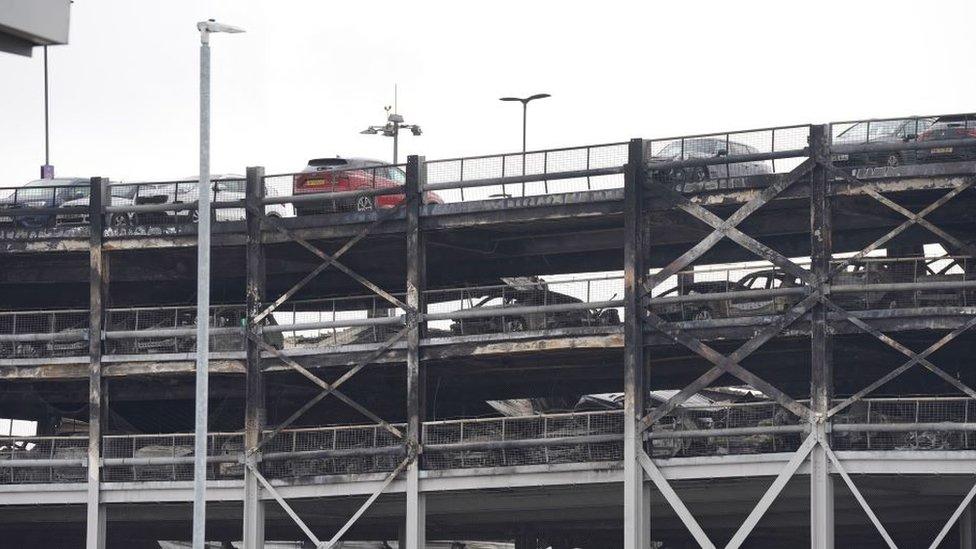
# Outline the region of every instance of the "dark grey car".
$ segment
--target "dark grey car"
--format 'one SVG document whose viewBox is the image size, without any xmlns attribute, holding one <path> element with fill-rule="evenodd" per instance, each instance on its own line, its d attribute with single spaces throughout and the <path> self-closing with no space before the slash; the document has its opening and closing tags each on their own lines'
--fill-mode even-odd
<svg viewBox="0 0 976 549">
<path fill-rule="evenodd" d="M 650 167 L 653 171 L 655 163 L 685 160 L 731 157 L 759 154 L 758 150 L 751 146 L 724 138 L 697 138 L 676 140 L 670 143 L 649 159 Z M 747 176 L 772 173 L 767 161 L 758 160 L 705 166 L 672 168 L 659 172 L 657 179 L 676 183 L 697 182 L 713 179 Z"/>
</svg>

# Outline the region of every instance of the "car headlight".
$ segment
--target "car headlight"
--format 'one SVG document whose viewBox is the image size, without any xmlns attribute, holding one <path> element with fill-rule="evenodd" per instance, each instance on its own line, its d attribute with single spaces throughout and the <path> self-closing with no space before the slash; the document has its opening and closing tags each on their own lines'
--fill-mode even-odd
<svg viewBox="0 0 976 549">
<path fill-rule="evenodd" d="M 47 206 L 47 202 L 43 200 L 37 200 L 33 201 L 28 201 L 21 203 L 29 207 L 38 208 L 43 208 Z"/>
</svg>

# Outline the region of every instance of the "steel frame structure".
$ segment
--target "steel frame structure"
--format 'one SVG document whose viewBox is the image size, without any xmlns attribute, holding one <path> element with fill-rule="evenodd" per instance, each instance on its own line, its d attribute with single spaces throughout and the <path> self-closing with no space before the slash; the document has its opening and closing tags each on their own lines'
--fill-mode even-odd
<svg viewBox="0 0 976 549">
<path fill-rule="evenodd" d="M 883 195 L 870 181 L 863 181 L 832 165 L 829 126 L 811 126 L 807 160 L 723 219 L 669 187 L 655 182 L 652 173 L 658 166 L 646 164 L 643 140 L 631 141 L 625 190 L 625 278 L 628 282 L 628 319 L 647 328 L 627 331 L 630 341 L 625 346 L 625 420 L 628 424 L 625 435 L 625 519 L 625 549 L 646 549 L 648 528 L 637 518 L 648 514 L 642 506 L 646 489 L 645 475 L 661 493 L 696 542 L 703 548 L 716 547 L 643 447 L 643 431 L 726 373 L 757 389 L 809 424 L 805 439 L 724 547 L 739 548 L 802 463 L 810 458 L 810 540 L 814 549 L 833 549 L 834 543 L 832 472 L 840 476 L 886 544 L 895 549 L 895 543 L 830 446 L 831 417 L 918 363 L 969 397 L 976 398 L 976 391 L 929 361 L 927 357 L 975 325 L 974 316 L 919 354 L 831 301 L 831 279 L 842 272 L 845 267 L 881 247 L 914 224 L 926 229 L 950 250 L 971 251 L 973 246 L 928 221 L 925 217 L 972 186 L 972 180 L 964 180 L 920 212 L 911 212 Z M 725 237 L 757 256 L 803 281 L 806 297 L 730 354 L 722 354 L 648 310 L 648 300 L 653 289 L 716 246 Z M 833 393 L 832 336 L 828 321 L 829 311 L 906 356 L 909 360 L 832 408 Z M 810 237 L 811 267 L 809 271 L 735 227 L 805 175 L 810 205 Z M 831 183 L 836 180 L 861 188 L 866 195 L 908 219 L 847 259 L 832 267 Z M 811 371 L 810 406 L 805 406 L 769 382 L 741 367 L 740 362 L 802 316 L 811 323 Z M 650 410 L 645 407 L 647 364 L 643 342 L 638 339 L 643 332 L 660 332 L 714 366 L 661 405 Z M 711 234 L 655 274 L 649 274 L 640 257 L 653 235 L 644 234 L 645 216 L 642 207 L 651 195 L 668 203 L 670 208 L 683 211 L 714 229 Z M 937 548 L 955 523 L 968 511 L 976 492 L 975 483 L 929 546 Z"/>
<path fill-rule="evenodd" d="M 789 432 L 803 432 L 803 441 L 724 547 L 740 547 L 788 483 L 803 467 L 810 467 L 810 540 L 816 549 L 833 548 L 833 487 L 838 476 L 847 487 L 889 548 L 897 545 L 854 481 L 843 459 L 831 448 L 831 431 L 866 429 L 866 425 L 833 426 L 834 416 L 918 364 L 972 399 L 976 391 L 928 358 L 976 325 L 975 315 L 919 353 L 841 306 L 831 296 L 845 290 L 831 281 L 847 266 L 882 247 L 912 227 L 924 228 L 949 249 L 976 255 L 974 245 L 927 220 L 928 216 L 973 186 L 972 178 L 959 178 L 944 195 L 916 213 L 885 196 L 883 187 L 833 166 L 828 126 L 811 126 L 805 162 L 757 192 L 724 220 L 697 200 L 655 180 L 645 141 L 630 141 L 623 194 L 625 299 L 585 305 L 624 306 L 624 538 L 627 549 L 648 548 L 651 528 L 648 511 L 653 489 L 661 493 L 698 545 L 717 546 L 685 504 L 658 462 L 644 449 L 652 426 L 723 375 L 730 375 L 759 390 L 806 424 Z M 404 205 L 378 213 L 334 252 L 327 252 L 265 212 L 265 206 L 280 200 L 265 197 L 263 168 L 248 168 L 244 205 L 246 233 L 246 394 L 244 430 L 243 541 L 248 549 L 264 546 L 265 500 L 274 499 L 316 547 L 333 547 L 394 482 L 403 481 L 406 500 L 402 539 L 409 548 L 425 547 L 425 502 L 420 464 L 426 374 L 420 351 L 427 321 L 452 317 L 426 313 L 426 238 L 421 224 L 424 192 L 450 184 L 427 185 L 425 158 L 411 155 L 407 162 Z M 259 469 L 266 444 L 330 394 L 403 441 L 402 459 L 341 527 L 326 540 L 318 536 Z M 708 253 L 724 238 L 804 282 L 802 300 L 771 322 L 760 327 L 735 350 L 725 355 L 684 328 L 649 311 L 652 290 Z M 397 326 L 397 332 L 329 382 L 264 340 L 267 317 L 329 268 L 340 271 L 403 313 L 402 317 L 382 321 Z M 89 431 L 87 460 L 87 546 L 93 549 L 105 546 L 105 503 L 101 491 L 103 403 L 102 341 L 114 336 L 103 332 L 110 268 L 103 233 L 107 181 L 98 177 L 91 181 L 89 249 Z M 837 318 L 907 357 L 906 361 L 839 403 L 834 402 L 832 341 Z M 904 217 L 905 221 L 839 264 L 831 263 L 833 245 L 832 186 L 844 184 Z M 809 270 L 739 228 L 756 212 L 791 189 L 805 185 L 809 201 L 811 266 Z M 742 366 L 743 361 L 800 320 L 810 323 L 811 389 L 808 404 Z M 343 384 L 405 342 L 406 427 L 403 431 L 339 390 Z M 404 224 L 406 297 L 401 299 L 340 261 L 349 250 L 392 220 Z M 699 356 L 710 368 L 660 406 L 649 408 L 646 396 L 651 383 L 651 337 L 666 338 Z M 649 275 L 649 248 L 656 237 L 648 222 L 650 201 L 710 226 L 712 233 L 659 270 Z M 287 419 L 268 429 L 265 407 L 265 375 L 275 361 L 304 377 L 320 391 Z M 322 262 L 274 300 L 266 295 L 265 249 L 270 234 L 300 246 Z M 957 521 L 974 544 L 972 503 L 976 492 L 975 484 L 948 518 L 930 546 L 937 547 Z M 604 169 L 467 181 L 469 187 L 619 173 L 618 169 Z M 519 544 L 526 548 L 533 538 L 527 531 Z M 774 432 L 774 428 L 759 427 L 747 432 Z M 192 204 L 168 207 L 192 210 Z M 389 189 L 365 194 L 390 194 Z"/>
</svg>

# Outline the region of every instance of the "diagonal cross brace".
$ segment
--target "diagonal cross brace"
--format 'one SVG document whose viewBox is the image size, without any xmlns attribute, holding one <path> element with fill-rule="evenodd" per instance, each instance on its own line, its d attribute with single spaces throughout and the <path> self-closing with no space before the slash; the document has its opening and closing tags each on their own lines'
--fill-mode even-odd
<svg viewBox="0 0 976 549">
<path fill-rule="evenodd" d="M 819 444 L 826 446 L 815 432 L 811 432 L 793 455 L 757 503 L 748 516 L 726 545 L 725 549 L 738 549 L 771 506 L 788 482 L 795 474 L 815 446 Z M 644 472 L 652 481 L 701 547 L 711 549 L 716 547 L 670 485 L 649 456 L 641 449 L 637 458 Z"/>
<path fill-rule="evenodd" d="M 810 171 L 814 164 L 812 160 L 807 159 L 783 178 L 761 191 L 757 196 L 746 203 L 714 229 L 707 237 L 646 280 L 644 284 L 644 289 L 647 294 L 669 277 L 679 272 L 714 247 L 729 231 L 733 229 L 752 214 Z M 663 189 L 671 200 L 682 203 L 692 203 L 679 193 L 671 189 Z M 700 215 L 692 213 L 696 218 Z"/>
<path fill-rule="evenodd" d="M 928 356 L 975 325 L 976 325 L 976 315 L 964 324 L 941 338 L 925 350 L 890 372 L 851 396 L 832 408 L 827 413 L 828 418 L 835 415 L 852 404 L 901 374 L 919 361 L 920 359 Z"/>
<path fill-rule="evenodd" d="M 723 374 L 728 373 L 755 387 L 801 418 L 808 418 L 812 412 L 809 408 L 801 404 L 767 382 L 743 368 L 739 362 L 755 351 L 812 308 L 820 299 L 820 292 L 815 292 L 798 303 L 786 313 L 780 316 L 771 324 L 764 328 L 730 355 L 725 356 L 699 340 L 674 327 L 653 313 L 649 313 L 649 321 L 652 326 L 714 364 L 711 369 L 640 420 L 637 428 L 642 431 L 681 405 L 689 398 L 707 386 Z"/>
<path fill-rule="evenodd" d="M 269 352 L 296 371 L 317 385 L 325 391 L 329 391 L 342 401 L 385 429 L 398 438 L 404 438 L 401 431 L 349 397 L 302 366 L 279 350 L 266 343 L 256 335 L 252 333 L 248 333 L 248 337 L 260 346 L 263 351 Z"/>
<path fill-rule="evenodd" d="M 925 357 L 906 347 L 862 320 L 854 316 L 825 297 L 824 302 L 828 308 L 841 315 L 847 320 L 862 330 L 872 335 L 887 345 L 907 356 L 912 360 L 909 365 L 918 363 L 941 378 L 948 383 L 972 398 L 976 399 L 976 391 L 933 364 Z M 926 356 L 934 352 L 937 348 L 927 352 Z M 973 322 L 972 318 L 965 326 Z"/>
<path fill-rule="evenodd" d="M 289 516 L 313 543 L 317 549 L 331 549 L 338 543 L 341 538 L 368 509 L 400 474 L 415 458 L 411 456 L 406 458 L 388 475 L 380 486 L 360 507 L 329 541 L 321 541 L 280 494 L 260 472 L 253 462 L 247 462 L 247 466 L 262 485 L 272 496 Z"/>
<path fill-rule="evenodd" d="M 952 190 L 916 214 L 909 213 L 909 218 L 901 224 L 870 244 L 859 252 L 841 262 L 832 272 L 831 277 L 839 274 L 850 264 L 863 258 L 915 224 L 919 224 L 925 217 L 957 196 L 973 185 L 973 181 L 967 181 Z M 830 174 L 862 187 L 875 191 L 875 195 L 881 194 L 867 184 L 840 170 L 830 167 Z M 878 198 L 869 191 L 868 195 Z"/>
<path fill-rule="evenodd" d="M 385 342 L 377 349 L 331 384 L 331 389 L 324 389 L 275 428 L 270 434 L 265 437 L 253 448 L 248 450 L 248 454 L 253 454 L 265 446 L 285 429 L 315 405 L 331 393 L 361 370 L 384 354 L 397 342 L 403 338 L 411 327 L 404 327 Z"/>
<path fill-rule="evenodd" d="M 381 213 L 375 221 L 365 227 L 354 237 L 348 241 L 334 254 L 328 254 L 292 232 L 283 226 L 279 220 L 268 216 L 258 208 L 250 208 L 250 212 L 257 216 L 261 221 L 270 225 L 273 229 L 296 242 L 324 261 L 324 262 L 293 286 L 264 310 L 251 320 L 252 324 L 257 324 L 324 270 L 332 265 L 392 304 L 404 310 L 409 309 L 404 303 L 336 260 L 344 254 L 373 230 L 402 208 L 402 204 L 396 207 Z"/>
<path fill-rule="evenodd" d="M 897 549 L 897 546 L 892 539 L 889 534 L 871 508 L 830 447 L 826 444 L 821 444 L 825 452 L 837 472 L 842 478 L 854 496 L 890 549 Z"/>
<path fill-rule="evenodd" d="M 915 223 L 927 229 L 932 233 L 955 248 L 962 250 L 971 255 L 976 255 L 976 247 L 966 243 L 953 236 L 923 217 L 903 207 L 887 197 L 883 195 L 871 186 L 866 186 L 865 192 L 879 202 L 904 216 Z"/>
</svg>

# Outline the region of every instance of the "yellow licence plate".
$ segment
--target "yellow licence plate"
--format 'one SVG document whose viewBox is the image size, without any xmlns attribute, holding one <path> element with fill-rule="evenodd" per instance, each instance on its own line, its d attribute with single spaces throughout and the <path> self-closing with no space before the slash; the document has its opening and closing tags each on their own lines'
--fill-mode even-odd
<svg viewBox="0 0 976 549">
<path fill-rule="evenodd" d="M 323 179 L 310 179 L 305 181 L 305 186 L 309 187 L 316 186 L 324 186 L 325 184 L 325 180 Z"/>
<path fill-rule="evenodd" d="M 934 154 L 946 154 L 954 152 L 952 147 L 944 147 L 942 148 L 934 148 L 930 151 Z"/>
</svg>

